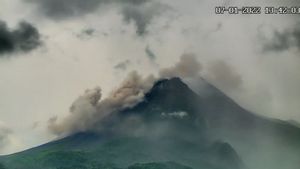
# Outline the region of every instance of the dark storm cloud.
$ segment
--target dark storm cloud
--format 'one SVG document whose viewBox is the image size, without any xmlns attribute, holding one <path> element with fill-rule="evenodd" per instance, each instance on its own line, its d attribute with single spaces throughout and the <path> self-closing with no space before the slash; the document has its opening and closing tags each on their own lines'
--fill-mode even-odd
<svg viewBox="0 0 300 169">
<path fill-rule="evenodd" d="M 170 8 L 167 6 L 157 2 L 152 2 L 154 3 L 146 3 L 142 5 L 136 6 L 138 5 L 125 5 L 122 10 L 122 14 L 124 18 L 124 21 L 128 23 L 133 22 L 135 22 L 134 23 L 136 27 L 136 33 L 141 36 L 145 35 L 147 32 L 147 28 L 154 18 L 162 14 L 162 12 L 167 10 Z"/>
<path fill-rule="evenodd" d="M 156 55 L 154 53 L 150 48 L 148 45 L 145 49 L 145 52 L 147 56 L 150 60 L 155 60 L 156 59 Z"/>
<path fill-rule="evenodd" d="M 55 20 L 60 20 L 73 18 L 78 17 L 94 12 L 103 6 L 108 7 L 108 5 L 113 5 L 119 7 L 124 20 L 127 24 L 133 22 L 136 27 L 136 31 L 137 35 L 143 35 L 147 32 L 147 28 L 154 18 L 156 16 L 162 13 L 167 7 L 167 6 L 160 3 L 149 0 L 83 0 L 62 0 L 64 1 L 58 0 L 26 0 L 33 3 L 36 5 L 36 10 L 40 13 L 49 18 Z"/>
<path fill-rule="evenodd" d="M 26 0 L 24 1 L 30 2 L 36 4 L 36 8 L 39 12 L 52 19 L 58 20 L 76 17 L 91 13 L 95 11 L 101 6 L 111 4 L 132 4 L 139 5 L 147 2 L 149 0 Z"/>
<path fill-rule="evenodd" d="M 294 47 L 300 50 L 300 24 L 298 24 L 293 27 L 294 28 L 284 30 L 282 31 L 275 30 L 273 33 L 273 34 L 272 38 L 265 40 L 264 47 L 263 45 L 263 50 L 267 52 L 273 51 L 277 52 L 289 50 L 289 49 Z"/>
<path fill-rule="evenodd" d="M 52 19 L 58 20 L 63 19 L 79 16 L 90 13 L 91 12 L 97 9 L 99 5 L 108 3 L 110 1 L 108 0 L 26 0 L 29 2 L 36 4 L 36 10 L 46 16 Z"/>
<path fill-rule="evenodd" d="M 41 44 L 40 35 L 38 31 L 34 26 L 29 23 L 24 21 L 20 22 L 17 28 L 13 30 L 10 29 L 5 22 L 0 20 L 0 54 L 19 52 L 28 52 L 40 46 Z"/>
</svg>

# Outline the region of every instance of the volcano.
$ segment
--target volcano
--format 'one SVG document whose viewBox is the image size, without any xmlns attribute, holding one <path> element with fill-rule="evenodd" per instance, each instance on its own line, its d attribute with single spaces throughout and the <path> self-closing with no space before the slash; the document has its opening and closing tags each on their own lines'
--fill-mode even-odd
<svg viewBox="0 0 300 169">
<path fill-rule="evenodd" d="M 224 169 L 298 169 L 300 165 L 300 130 L 297 126 L 284 121 L 263 117 L 244 109 L 218 89 L 202 79 L 203 86 L 200 91 L 193 91 L 179 78 L 172 78 L 157 81 L 139 104 L 124 110 L 112 113 L 101 122 L 105 129 L 99 130 L 91 130 L 74 134 L 19 153 L 0 157 L 0 161 L 4 168 L 11 169 L 107 169 Z"/>
</svg>

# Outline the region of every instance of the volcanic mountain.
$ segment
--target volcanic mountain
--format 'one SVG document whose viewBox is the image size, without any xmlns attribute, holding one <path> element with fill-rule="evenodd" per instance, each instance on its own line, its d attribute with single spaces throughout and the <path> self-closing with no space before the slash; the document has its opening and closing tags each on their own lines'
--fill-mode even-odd
<svg viewBox="0 0 300 169">
<path fill-rule="evenodd" d="M 294 125 L 284 121 L 266 118 L 245 110 L 219 90 L 202 79 L 203 86 L 200 91 L 193 91 L 179 78 L 172 78 L 157 81 L 141 102 L 133 107 L 120 111 L 112 113 L 101 122 L 102 130 L 91 130 L 74 134 L 22 152 L 1 157 L 0 162 L 8 169 L 95 169 L 109 168 L 148 169 L 242 169 L 248 168 L 252 169 L 298 169 L 300 160 L 300 129 Z"/>
</svg>

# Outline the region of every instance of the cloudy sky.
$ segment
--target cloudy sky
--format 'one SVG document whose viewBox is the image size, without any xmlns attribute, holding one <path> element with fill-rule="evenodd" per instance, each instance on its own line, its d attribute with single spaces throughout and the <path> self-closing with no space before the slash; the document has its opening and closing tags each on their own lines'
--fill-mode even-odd
<svg viewBox="0 0 300 169">
<path fill-rule="evenodd" d="M 253 15 L 215 15 L 215 6 L 268 6 L 300 6 L 300 2 L 296 0 L 279 1 L 275 0 L 236 1 L 232 0 L 83 0 L 0 0 L 0 150 L 0 154 L 12 153 L 47 142 L 56 137 L 48 129 L 49 119 L 65 117 L 69 113 L 72 102 L 86 90 L 100 85 L 103 97 L 107 96 L 111 90 L 115 89 L 128 73 L 135 70 L 140 76 L 158 75 L 160 69 L 168 67 L 172 68 L 179 61 L 181 56 L 189 54 L 194 56 L 200 64 L 195 69 L 208 81 L 223 91 L 244 107 L 254 112 L 265 116 L 287 120 L 300 121 L 300 23 L 297 15 L 267 15 L 263 14 Z M 182 56 L 181 61 L 185 62 Z"/>
</svg>

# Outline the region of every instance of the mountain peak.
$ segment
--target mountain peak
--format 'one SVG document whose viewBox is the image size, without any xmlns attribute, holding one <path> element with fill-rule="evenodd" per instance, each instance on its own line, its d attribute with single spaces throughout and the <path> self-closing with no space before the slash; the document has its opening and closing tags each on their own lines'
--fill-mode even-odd
<svg viewBox="0 0 300 169">
<path fill-rule="evenodd" d="M 161 95 L 172 94 L 173 96 L 180 95 L 189 94 L 189 96 L 192 92 L 194 94 L 192 90 L 179 78 L 178 77 L 174 77 L 174 78 L 167 79 L 163 79 L 156 82 L 152 88 L 146 95 L 147 98 L 157 96 L 155 95 L 163 96 Z"/>
<path fill-rule="evenodd" d="M 176 77 L 173 78 L 160 80 L 155 83 L 152 88 L 145 96 L 145 101 L 137 107 L 143 106 L 143 104 L 147 104 L 148 106 L 155 107 L 159 107 L 166 111 L 186 111 L 191 110 L 194 105 L 195 102 L 198 98 L 197 94 L 192 91 L 180 78 Z"/>
<path fill-rule="evenodd" d="M 157 88 L 161 89 L 169 87 L 178 87 L 182 88 L 187 87 L 188 89 L 188 86 L 178 77 L 173 77 L 175 78 L 166 79 L 162 79 L 158 81 L 154 84 L 153 88 Z"/>
<path fill-rule="evenodd" d="M 151 101 L 157 100 L 163 103 L 165 101 L 171 101 L 176 102 L 175 100 L 179 101 L 195 99 L 197 96 L 197 94 L 192 91 L 188 86 L 188 85 L 183 82 L 180 78 L 176 77 L 168 79 L 163 79 L 156 82 L 152 88 L 146 95 L 146 100 Z"/>
</svg>

